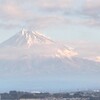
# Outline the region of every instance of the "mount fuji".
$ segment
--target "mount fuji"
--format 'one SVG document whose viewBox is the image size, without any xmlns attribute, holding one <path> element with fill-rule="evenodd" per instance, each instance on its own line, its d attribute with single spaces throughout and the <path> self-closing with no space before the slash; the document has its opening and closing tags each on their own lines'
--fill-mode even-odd
<svg viewBox="0 0 100 100">
<path fill-rule="evenodd" d="M 95 88 L 99 87 L 100 89 L 100 83 L 99 79 L 100 73 L 100 63 L 93 61 L 81 58 L 78 57 L 78 53 L 72 49 L 68 46 L 58 43 L 45 36 L 40 33 L 23 29 L 22 31 L 16 34 L 12 37 L 0 44 L 0 87 L 2 86 L 1 90 L 9 90 L 13 89 L 24 90 L 30 90 L 34 89 L 39 90 L 49 90 L 53 88 L 54 90 L 67 89 L 78 89 L 91 88 Z"/>
<path fill-rule="evenodd" d="M 5 41 L 2 45 L 9 46 L 25 46 L 25 45 L 29 46 L 29 47 L 34 45 L 35 44 L 49 44 L 53 43 L 53 41 L 41 34 L 35 31 L 36 32 L 31 31 L 33 32 L 28 31 L 25 29 L 23 29 L 23 30 L 14 36 L 9 39 L 10 40 Z"/>
</svg>

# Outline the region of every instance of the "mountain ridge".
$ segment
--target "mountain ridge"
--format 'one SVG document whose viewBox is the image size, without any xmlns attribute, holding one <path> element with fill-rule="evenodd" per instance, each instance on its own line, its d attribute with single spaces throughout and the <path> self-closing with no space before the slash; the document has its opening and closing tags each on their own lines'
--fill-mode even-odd
<svg viewBox="0 0 100 100">
<path fill-rule="evenodd" d="M 33 87 L 34 81 L 36 82 L 40 81 L 40 83 L 37 83 L 36 87 L 41 86 L 41 81 L 43 80 L 45 85 L 47 84 L 44 82 L 52 82 L 58 84 L 58 80 L 60 82 L 62 82 L 63 79 L 66 83 L 66 84 L 71 82 L 79 84 L 83 86 L 84 86 L 83 82 L 86 81 L 88 85 L 92 84 L 91 81 L 94 78 L 98 83 L 99 85 L 100 68 L 100 63 L 99 63 L 89 60 L 81 58 L 78 57 L 78 52 L 77 52 L 62 44 L 60 44 L 51 40 L 48 40 L 45 36 L 31 32 L 28 31 L 28 37 L 27 35 L 27 31 L 25 30 L 23 30 L 23 31 L 16 34 L 12 37 L 4 42 L 0 45 L 0 81 L 3 81 L 3 79 L 7 79 L 7 82 L 11 81 L 9 82 L 14 85 L 7 88 L 16 88 L 16 86 L 20 88 L 19 84 L 20 83 L 23 84 L 24 88 L 23 89 L 26 87 L 29 89 Z M 30 34 L 33 40 L 34 38 L 34 33 L 35 35 L 37 40 L 41 40 L 42 38 L 43 42 L 39 41 L 30 45 L 27 45 L 27 41 L 26 38 L 30 39 Z M 28 82 L 26 85 L 24 82 L 24 81 Z M 50 42 L 48 43 L 44 42 L 47 41 L 46 40 Z M 18 81 L 19 83 L 15 83 L 15 81 Z M 27 87 L 29 85 L 32 87 Z M 63 84 L 60 85 L 63 87 Z M 5 87 L 7 87 L 6 84 Z M 44 88 L 46 87 L 44 86 L 43 86 Z"/>
<path fill-rule="evenodd" d="M 44 35 L 43 35 L 40 33 L 36 31 L 32 32 L 34 31 L 29 31 L 25 29 L 21 29 L 23 30 L 13 36 L 9 39 L 8 40 L 3 42 L 2 44 L 1 42 L 2 46 L 4 45 L 5 46 L 9 45 L 7 46 L 12 46 L 10 45 L 15 46 L 25 46 L 25 45 L 29 47 L 30 47 L 35 44 L 51 44 L 55 42 L 49 39 L 49 38 Z"/>
</svg>

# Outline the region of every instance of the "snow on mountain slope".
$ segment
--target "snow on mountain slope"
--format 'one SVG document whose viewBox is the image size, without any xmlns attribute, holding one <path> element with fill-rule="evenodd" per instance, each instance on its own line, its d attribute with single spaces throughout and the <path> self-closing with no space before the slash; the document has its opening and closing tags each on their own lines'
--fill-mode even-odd
<svg viewBox="0 0 100 100">
<path fill-rule="evenodd" d="M 5 47 L 10 46 L 14 46 L 12 47 L 21 46 L 25 46 L 30 47 L 35 44 L 51 44 L 54 42 L 45 36 L 35 31 L 36 32 L 25 30 L 27 29 L 23 29 L 22 31 L 12 37 L 8 40 L 3 43 L 2 42 L 2 46 L 7 46 Z"/>
<path fill-rule="evenodd" d="M 27 49 L 27 53 L 25 53 L 29 55 L 31 53 L 37 54 L 41 56 L 41 55 L 44 56 L 53 56 L 51 57 L 55 56 L 60 57 L 62 56 L 67 57 L 65 56 L 69 57 L 77 55 L 77 52 L 73 51 L 67 47 L 61 44 L 57 43 L 45 36 L 40 33 L 26 30 L 27 29 L 23 29 L 22 31 L 17 34 L 16 34 L 12 37 L 6 41 L 1 44 L 0 47 L 2 48 L 1 51 L 5 51 L 5 47 L 9 52 L 10 50 L 13 55 L 14 56 L 15 56 L 15 52 L 14 55 L 13 53 L 14 49 L 16 53 L 17 51 L 15 50 L 18 50 L 18 52 L 22 52 L 22 53 L 26 51 Z M 6 52 L 8 56 L 9 56 L 9 53 Z"/>
<path fill-rule="evenodd" d="M 55 79 L 67 81 L 69 80 L 74 82 L 74 80 L 79 80 L 77 81 L 81 84 L 82 79 L 86 79 L 87 82 L 91 82 L 91 77 L 96 79 L 97 82 L 99 75 L 100 77 L 100 63 L 85 59 L 81 58 L 78 58 L 78 54 L 77 52 L 62 44 L 55 42 L 43 35 L 39 33 L 31 31 L 28 31 L 24 29 L 25 30 L 23 30 L 6 41 L 1 44 L 0 45 L 0 79 L 6 78 L 11 81 L 15 79 L 22 82 L 23 84 L 23 80 L 32 80 L 30 81 L 41 79 L 39 80 L 46 79 L 48 82 L 49 78 L 51 80 L 57 80 Z"/>
</svg>

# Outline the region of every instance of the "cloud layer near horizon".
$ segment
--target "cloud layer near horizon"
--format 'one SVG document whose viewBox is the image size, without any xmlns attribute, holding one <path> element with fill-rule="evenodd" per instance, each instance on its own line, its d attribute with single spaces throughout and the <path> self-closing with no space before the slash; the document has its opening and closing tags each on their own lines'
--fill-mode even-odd
<svg viewBox="0 0 100 100">
<path fill-rule="evenodd" d="M 100 24 L 100 14 L 99 16 L 100 8 L 100 1 L 98 0 L 62 0 L 25 0 L 0 0 L 0 26 L 3 28 L 7 29 L 13 26 L 14 27 L 21 27 L 23 26 L 36 28 L 43 28 L 54 25 L 63 25 L 72 24 L 72 23 L 92 26 L 93 25 L 99 26 Z"/>
</svg>

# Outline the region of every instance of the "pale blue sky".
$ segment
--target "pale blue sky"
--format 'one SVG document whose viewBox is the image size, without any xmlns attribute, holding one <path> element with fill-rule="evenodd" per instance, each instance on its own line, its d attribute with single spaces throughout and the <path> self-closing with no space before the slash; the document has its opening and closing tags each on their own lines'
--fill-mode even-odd
<svg viewBox="0 0 100 100">
<path fill-rule="evenodd" d="M 23 27 L 28 29 L 31 30 L 36 30 L 50 37 L 55 40 L 60 41 L 85 41 L 98 42 L 100 43 L 100 1 L 98 0 L 89 0 L 25 0 L 0 0 L 0 42 L 2 42 L 13 35 L 20 31 Z"/>
</svg>

